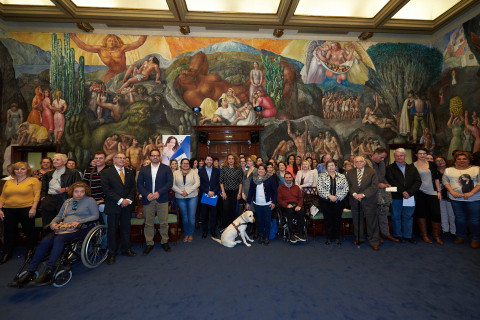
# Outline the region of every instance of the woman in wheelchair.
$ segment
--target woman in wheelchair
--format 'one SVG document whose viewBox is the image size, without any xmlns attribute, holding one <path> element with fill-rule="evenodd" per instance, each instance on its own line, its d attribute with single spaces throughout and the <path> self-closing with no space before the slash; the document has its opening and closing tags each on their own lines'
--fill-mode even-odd
<svg viewBox="0 0 480 320">
<path fill-rule="evenodd" d="M 90 229 L 94 225 L 87 223 L 99 219 L 99 215 L 98 206 L 95 200 L 91 197 L 91 189 L 85 182 L 76 182 L 68 188 L 68 194 L 71 198 L 65 201 L 60 211 L 50 224 L 50 228 L 55 231 L 46 236 L 41 242 L 35 252 L 26 273 L 16 281 L 9 283 L 9 287 L 22 287 L 26 285 L 38 286 L 47 285 L 52 283 L 53 271 L 57 262 L 63 251 L 65 243 L 76 239 L 85 237 Z M 50 248 L 51 250 L 47 263 L 45 272 L 35 279 L 35 272 Z"/>
</svg>

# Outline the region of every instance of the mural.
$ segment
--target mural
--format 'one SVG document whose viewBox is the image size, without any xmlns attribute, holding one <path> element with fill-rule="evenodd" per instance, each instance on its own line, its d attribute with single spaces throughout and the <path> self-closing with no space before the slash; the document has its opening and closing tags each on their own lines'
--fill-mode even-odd
<svg viewBox="0 0 480 320">
<path fill-rule="evenodd" d="M 480 16 L 446 34 L 432 44 L 352 42 L 315 40 L 205 38 L 82 34 L 12 33 L 2 34 L 0 40 L 0 61 L 2 100 L 0 150 L 4 151 L 4 164 L 9 162 L 9 150 L 16 145 L 59 145 L 61 151 L 76 159 L 80 169 L 87 166 L 94 151 L 103 149 L 110 159 L 116 151 L 127 152 L 134 166 L 139 167 L 151 148 L 162 147 L 169 137 L 188 137 L 188 144 L 195 152 L 197 142 L 192 125 L 264 125 L 261 137 L 262 157 L 283 160 L 291 153 L 320 159 L 325 153 L 331 153 L 335 159 L 342 159 L 350 154 L 371 155 L 375 148 L 390 143 L 421 142 L 435 153 L 447 155 L 457 148 L 480 152 L 479 100 Z"/>
</svg>

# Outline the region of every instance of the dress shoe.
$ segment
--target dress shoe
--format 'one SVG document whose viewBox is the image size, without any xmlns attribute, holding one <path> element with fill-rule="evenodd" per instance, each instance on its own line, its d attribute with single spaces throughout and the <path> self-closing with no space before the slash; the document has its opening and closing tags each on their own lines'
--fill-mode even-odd
<svg viewBox="0 0 480 320">
<path fill-rule="evenodd" d="M 0 264 L 4 264 L 5 263 L 11 258 L 11 254 L 5 253 L 7 254 L 4 254 L 0 260 Z"/>
<path fill-rule="evenodd" d="M 397 242 L 401 241 L 399 239 L 394 237 L 390 235 L 385 235 L 383 236 L 386 240 L 387 239 L 393 242 Z"/>
<path fill-rule="evenodd" d="M 379 237 L 379 243 L 384 243 L 384 239 L 381 237 Z"/>
<path fill-rule="evenodd" d="M 461 238 L 459 238 L 457 237 L 454 241 L 455 244 L 461 244 L 465 242 L 465 240 Z"/>
<path fill-rule="evenodd" d="M 134 257 L 138 255 L 134 252 L 135 251 L 130 250 L 126 251 L 121 253 L 122 256 Z"/>
<path fill-rule="evenodd" d="M 216 238 L 217 236 L 216 232 L 212 232 L 211 235 L 212 237 Z"/>
<path fill-rule="evenodd" d="M 52 283 L 53 275 L 53 270 L 49 269 L 48 269 L 43 273 L 36 279 L 28 283 L 28 286 L 32 286 L 36 287 L 49 285 Z"/>
<path fill-rule="evenodd" d="M 410 243 L 415 244 L 417 244 L 417 241 L 412 238 L 411 238 L 404 239 Z"/>
<path fill-rule="evenodd" d="M 399 237 L 394 239 L 397 239 L 398 242 L 402 243 L 405 241 L 403 240 L 407 240 L 402 238 L 403 237 Z"/>
<path fill-rule="evenodd" d="M 365 242 L 364 240 L 354 240 L 353 244 L 355 245 L 359 245 Z"/>
<path fill-rule="evenodd" d="M 330 245 L 331 244 L 331 240 L 329 239 L 328 238 L 325 242 L 326 245 Z"/>
<path fill-rule="evenodd" d="M 372 245 L 372 249 L 375 251 L 379 251 L 380 249 L 379 245 Z"/>
<path fill-rule="evenodd" d="M 115 256 L 113 255 L 109 255 L 107 259 L 107 264 L 110 265 L 114 264 L 116 260 L 115 261 Z"/>
<path fill-rule="evenodd" d="M 25 273 L 22 277 L 7 284 L 8 287 L 14 287 L 21 288 L 33 280 L 34 280 L 35 276 L 35 272 L 25 272 Z"/>
<path fill-rule="evenodd" d="M 336 238 L 338 239 L 335 239 L 335 243 L 338 245 L 341 245 L 342 244 L 340 240 L 341 239 Z"/>
<path fill-rule="evenodd" d="M 475 240 L 471 241 L 470 246 L 473 248 L 480 248 L 480 241 L 473 241 Z"/>
<path fill-rule="evenodd" d="M 202 237 L 203 238 L 205 239 L 207 237 L 208 233 L 209 232 L 203 232 Z"/>
<path fill-rule="evenodd" d="M 264 245 L 268 246 L 270 244 L 270 240 L 267 238 L 265 238 L 263 242 Z"/>
<path fill-rule="evenodd" d="M 262 244 L 264 241 L 265 240 L 261 237 L 258 237 L 258 244 Z"/>
<path fill-rule="evenodd" d="M 144 251 L 143 250 L 143 255 L 148 255 L 150 253 L 154 246 L 152 245 L 147 245 Z"/>
<path fill-rule="evenodd" d="M 171 249 L 168 243 L 164 243 L 163 245 L 162 243 L 162 249 L 163 247 L 164 251 L 168 252 L 172 250 Z"/>
</svg>

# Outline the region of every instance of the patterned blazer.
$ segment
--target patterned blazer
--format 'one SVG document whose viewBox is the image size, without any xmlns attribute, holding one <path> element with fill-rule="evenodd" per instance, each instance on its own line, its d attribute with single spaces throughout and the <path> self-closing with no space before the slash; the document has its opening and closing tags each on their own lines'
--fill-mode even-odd
<svg viewBox="0 0 480 320">
<path fill-rule="evenodd" d="M 327 172 L 319 174 L 317 189 L 320 198 L 325 200 L 329 200 L 330 190 L 330 183 L 331 181 L 330 176 Z M 335 179 L 336 191 L 336 195 L 339 201 L 342 201 L 347 196 L 349 189 L 348 183 L 345 175 L 336 172 Z"/>
</svg>

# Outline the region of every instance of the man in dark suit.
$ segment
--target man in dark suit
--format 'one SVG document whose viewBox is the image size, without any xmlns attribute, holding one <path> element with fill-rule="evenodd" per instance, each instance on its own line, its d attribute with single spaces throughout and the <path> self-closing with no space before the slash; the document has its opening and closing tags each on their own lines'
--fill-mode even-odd
<svg viewBox="0 0 480 320">
<path fill-rule="evenodd" d="M 394 153 L 395 161 L 386 167 L 386 178 L 388 182 L 392 187 L 396 187 L 397 191 L 392 193 L 391 215 L 393 235 L 401 242 L 405 240 L 414 244 L 417 242 L 412 238 L 413 216 L 415 208 L 415 200 L 413 196 L 419 189 L 422 183 L 420 175 L 416 167 L 412 164 L 407 164 L 405 160 L 406 156 L 406 150 L 402 148 L 397 148 Z"/>
<path fill-rule="evenodd" d="M 160 226 L 161 243 L 164 250 L 168 252 L 171 249 L 168 243 L 169 236 L 168 235 L 168 194 L 173 184 L 173 175 L 171 169 L 166 165 L 161 163 L 161 152 L 157 149 L 151 149 L 149 156 L 151 161 L 150 165 L 141 168 L 137 179 L 137 187 L 139 192 L 142 196 L 142 202 L 144 210 L 145 220 L 144 234 L 147 246 L 142 254 L 148 255 L 154 246 L 154 225 L 155 213 L 158 217 Z"/>
<path fill-rule="evenodd" d="M 120 225 L 121 251 L 122 255 L 133 257 L 137 254 L 131 250 L 130 237 L 130 224 L 131 214 L 133 207 L 132 203 L 135 197 L 135 174 L 133 170 L 124 167 L 126 158 L 124 153 L 119 152 L 115 154 L 113 158 L 114 166 L 104 170 L 101 176 L 102 185 L 105 198 L 105 211 L 107 215 L 108 233 L 107 231 L 108 253 L 107 264 L 111 264 L 115 263 L 115 258 L 117 250 L 116 236 L 119 223 Z"/>
<path fill-rule="evenodd" d="M 53 165 L 55 169 L 44 174 L 42 181 L 41 197 L 42 201 L 42 224 L 44 227 L 46 232 L 51 232 L 51 230 L 48 226 L 53 219 L 59 212 L 64 202 L 68 197 L 68 187 L 77 181 L 82 181 L 78 171 L 70 169 L 66 167 L 68 157 L 64 154 L 55 154 L 53 158 Z"/>
<path fill-rule="evenodd" d="M 365 216 L 368 240 L 373 250 L 379 250 L 379 229 L 377 212 L 376 208 L 377 204 L 378 178 L 374 169 L 365 166 L 367 161 L 361 156 L 357 156 L 354 163 L 355 167 L 347 172 L 346 176 L 349 186 L 350 203 L 352 211 L 352 216 L 354 227 L 354 232 L 356 239 L 353 243 L 357 245 L 364 241 L 364 232 L 363 220 Z"/>
<path fill-rule="evenodd" d="M 219 178 L 220 180 L 220 169 L 213 167 L 213 159 L 211 155 L 207 155 L 205 161 L 205 166 L 199 169 L 198 172 L 200 179 L 199 196 L 201 200 L 204 193 L 211 197 L 217 194 L 220 187 Z M 200 212 L 202 224 L 203 233 L 201 238 L 206 238 L 209 230 L 212 236 L 212 237 L 216 237 L 216 229 L 217 217 L 216 206 L 212 206 L 204 203 L 200 203 Z"/>
</svg>

